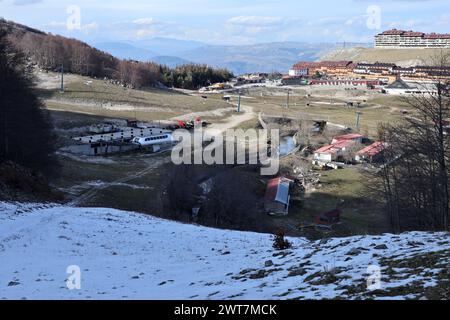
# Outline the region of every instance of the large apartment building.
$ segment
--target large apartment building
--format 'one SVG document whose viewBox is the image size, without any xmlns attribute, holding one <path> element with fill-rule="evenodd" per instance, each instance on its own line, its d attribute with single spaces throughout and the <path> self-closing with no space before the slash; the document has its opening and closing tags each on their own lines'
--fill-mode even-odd
<svg viewBox="0 0 450 320">
<path fill-rule="evenodd" d="M 312 76 L 317 73 L 323 73 L 337 76 L 342 75 L 346 75 L 350 69 L 351 71 L 356 66 L 350 61 L 322 61 L 320 62 L 300 62 L 294 65 L 289 71 L 289 76 L 294 77 L 299 77 Z"/>
<path fill-rule="evenodd" d="M 375 47 L 378 48 L 450 48 L 450 34 L 438 34 L 434 33 L 428 34 L 422 32 L 406 31 L 394 29 L 385 31 L 375 36 Z"/>
<path fill-rule="evenodd" d="M 424 66 L 400 67 L 393 63 L 355 63 L 351 61 L 324 61 L 320 62 L 297 62 L 289 71 L 289 75 L 283 78 L 283 82 L 287 84 L 304 84 L 308 82 L 312 84 L 343 84 L 350 83 L 356 85 L 361 83 L 357 80 L 362 80 L 369 85 L 373 85 L 372 81 L 380 81 L 390 83 L 394 82 L 400 77 L 408 80 L 432 82 L 439 80 L 450 81 L 450 66 L 444 66 L 440 67 L 432 66 Z M 321 76 L 321 80 L 314 79 L 317 74 Z"/>
</svg>

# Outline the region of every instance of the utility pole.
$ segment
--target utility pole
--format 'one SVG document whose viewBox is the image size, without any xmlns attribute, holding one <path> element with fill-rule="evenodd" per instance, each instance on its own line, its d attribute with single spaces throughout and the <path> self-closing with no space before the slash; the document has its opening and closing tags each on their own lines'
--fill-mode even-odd
<svg viewBox="0 0 450 320">
<path fill-rule="evenodd" d="M 237 106 L 237 110 L 238 114 L 240 112 L 241 104 L 241 91 L 239 90 L 238 102 Z"/>
<path fill-rule="evenodd" d="M 286 108 L 289 108 L 290 98 L 290 89 L 288 89 L 287 94 Z"/>
<path fill-rule="evenodd" d="M 61 87 L 60 89 L 61 93 L 64 93 L 64 66 L 62 63 L 61 68 Z"/>
<path fill-rule="evenodd" d="M 360 112 L 356 112 L 356 120 L 355 127 L 358 132 L 360 125 L 360 117 L 362 113 Z"/>
</svg>

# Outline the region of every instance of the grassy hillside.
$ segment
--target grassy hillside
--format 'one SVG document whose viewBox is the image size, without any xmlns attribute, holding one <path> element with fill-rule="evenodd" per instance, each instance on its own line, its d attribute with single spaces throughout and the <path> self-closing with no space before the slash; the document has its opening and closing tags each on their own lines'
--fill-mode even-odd
<svg viewBox="0 0 450 320">
<path fill-rule="evenodd" d="M 61 93 L 58 88 L 59 84 L 59 75 L 51 72 L 38 74 L 38 88 L 47 108 L 53 110 L 66 111 L 118 118 L 137 118 L 145 121 L 166 119 L 190 113 L 202 113 L 206 118 L 211 111 L 210 117 L 220 116 L 220 111 L 230 108 L 230 105 L 222 101 L 220 96 L 204 99 L 198 96 L 187 95 L 174 90 L 160 89 L 135 90 L 116 85 L 106 81 L 73 75 L 66 75 L 65 93 Z"/>
<path fill-rule="evenodd" d="M 432 58 L 442 52 L 446 54 L 450 54 L 450 49 L 386 49 L 364 48 L 351 48 L 347 49 L 342 49 L 333 51 L 321 57 L 319 60 L 329 60 L 333 61 L 346 60 L 351 60 L 355 62 L 366 62 L 370 63 L 379 62 L 392 62 L 402 66 L 411 66 L 421 64 L 428 64 L 432 62 Z"/>
</svg>

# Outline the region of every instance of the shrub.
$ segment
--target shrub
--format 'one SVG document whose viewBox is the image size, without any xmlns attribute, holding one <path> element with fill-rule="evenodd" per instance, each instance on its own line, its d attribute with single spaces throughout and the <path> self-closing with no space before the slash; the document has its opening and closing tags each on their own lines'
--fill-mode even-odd
<svg viewBox="0 0 450 320">
<path fill-rule="evenodd" d="M 281 227 L 273 237 L 273 248 L 277 250 L 284 250 L 292 248 L 292 243 L 285 239 L 285 232 Z"/>
</svg>

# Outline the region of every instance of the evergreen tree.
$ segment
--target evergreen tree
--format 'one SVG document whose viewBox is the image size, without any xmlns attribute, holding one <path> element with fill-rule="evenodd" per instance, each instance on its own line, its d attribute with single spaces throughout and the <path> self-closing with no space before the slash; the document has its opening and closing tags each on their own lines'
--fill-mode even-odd
<svg viewBox="0 0 450 320">
<path fill-rule="evenodd" d="M 43 173 L 53 172 L 56 162 L 54 155 L 55 147 L 55 137 L 52 132 L 52 128 L 47 114 L 41 109 L 42 103 L 34 93 L 32 77 L 22 53 L 18 52 L 8 40 L 5 31 L 0 30 L 0 162 L 11 161 Z"/>
</svg>

